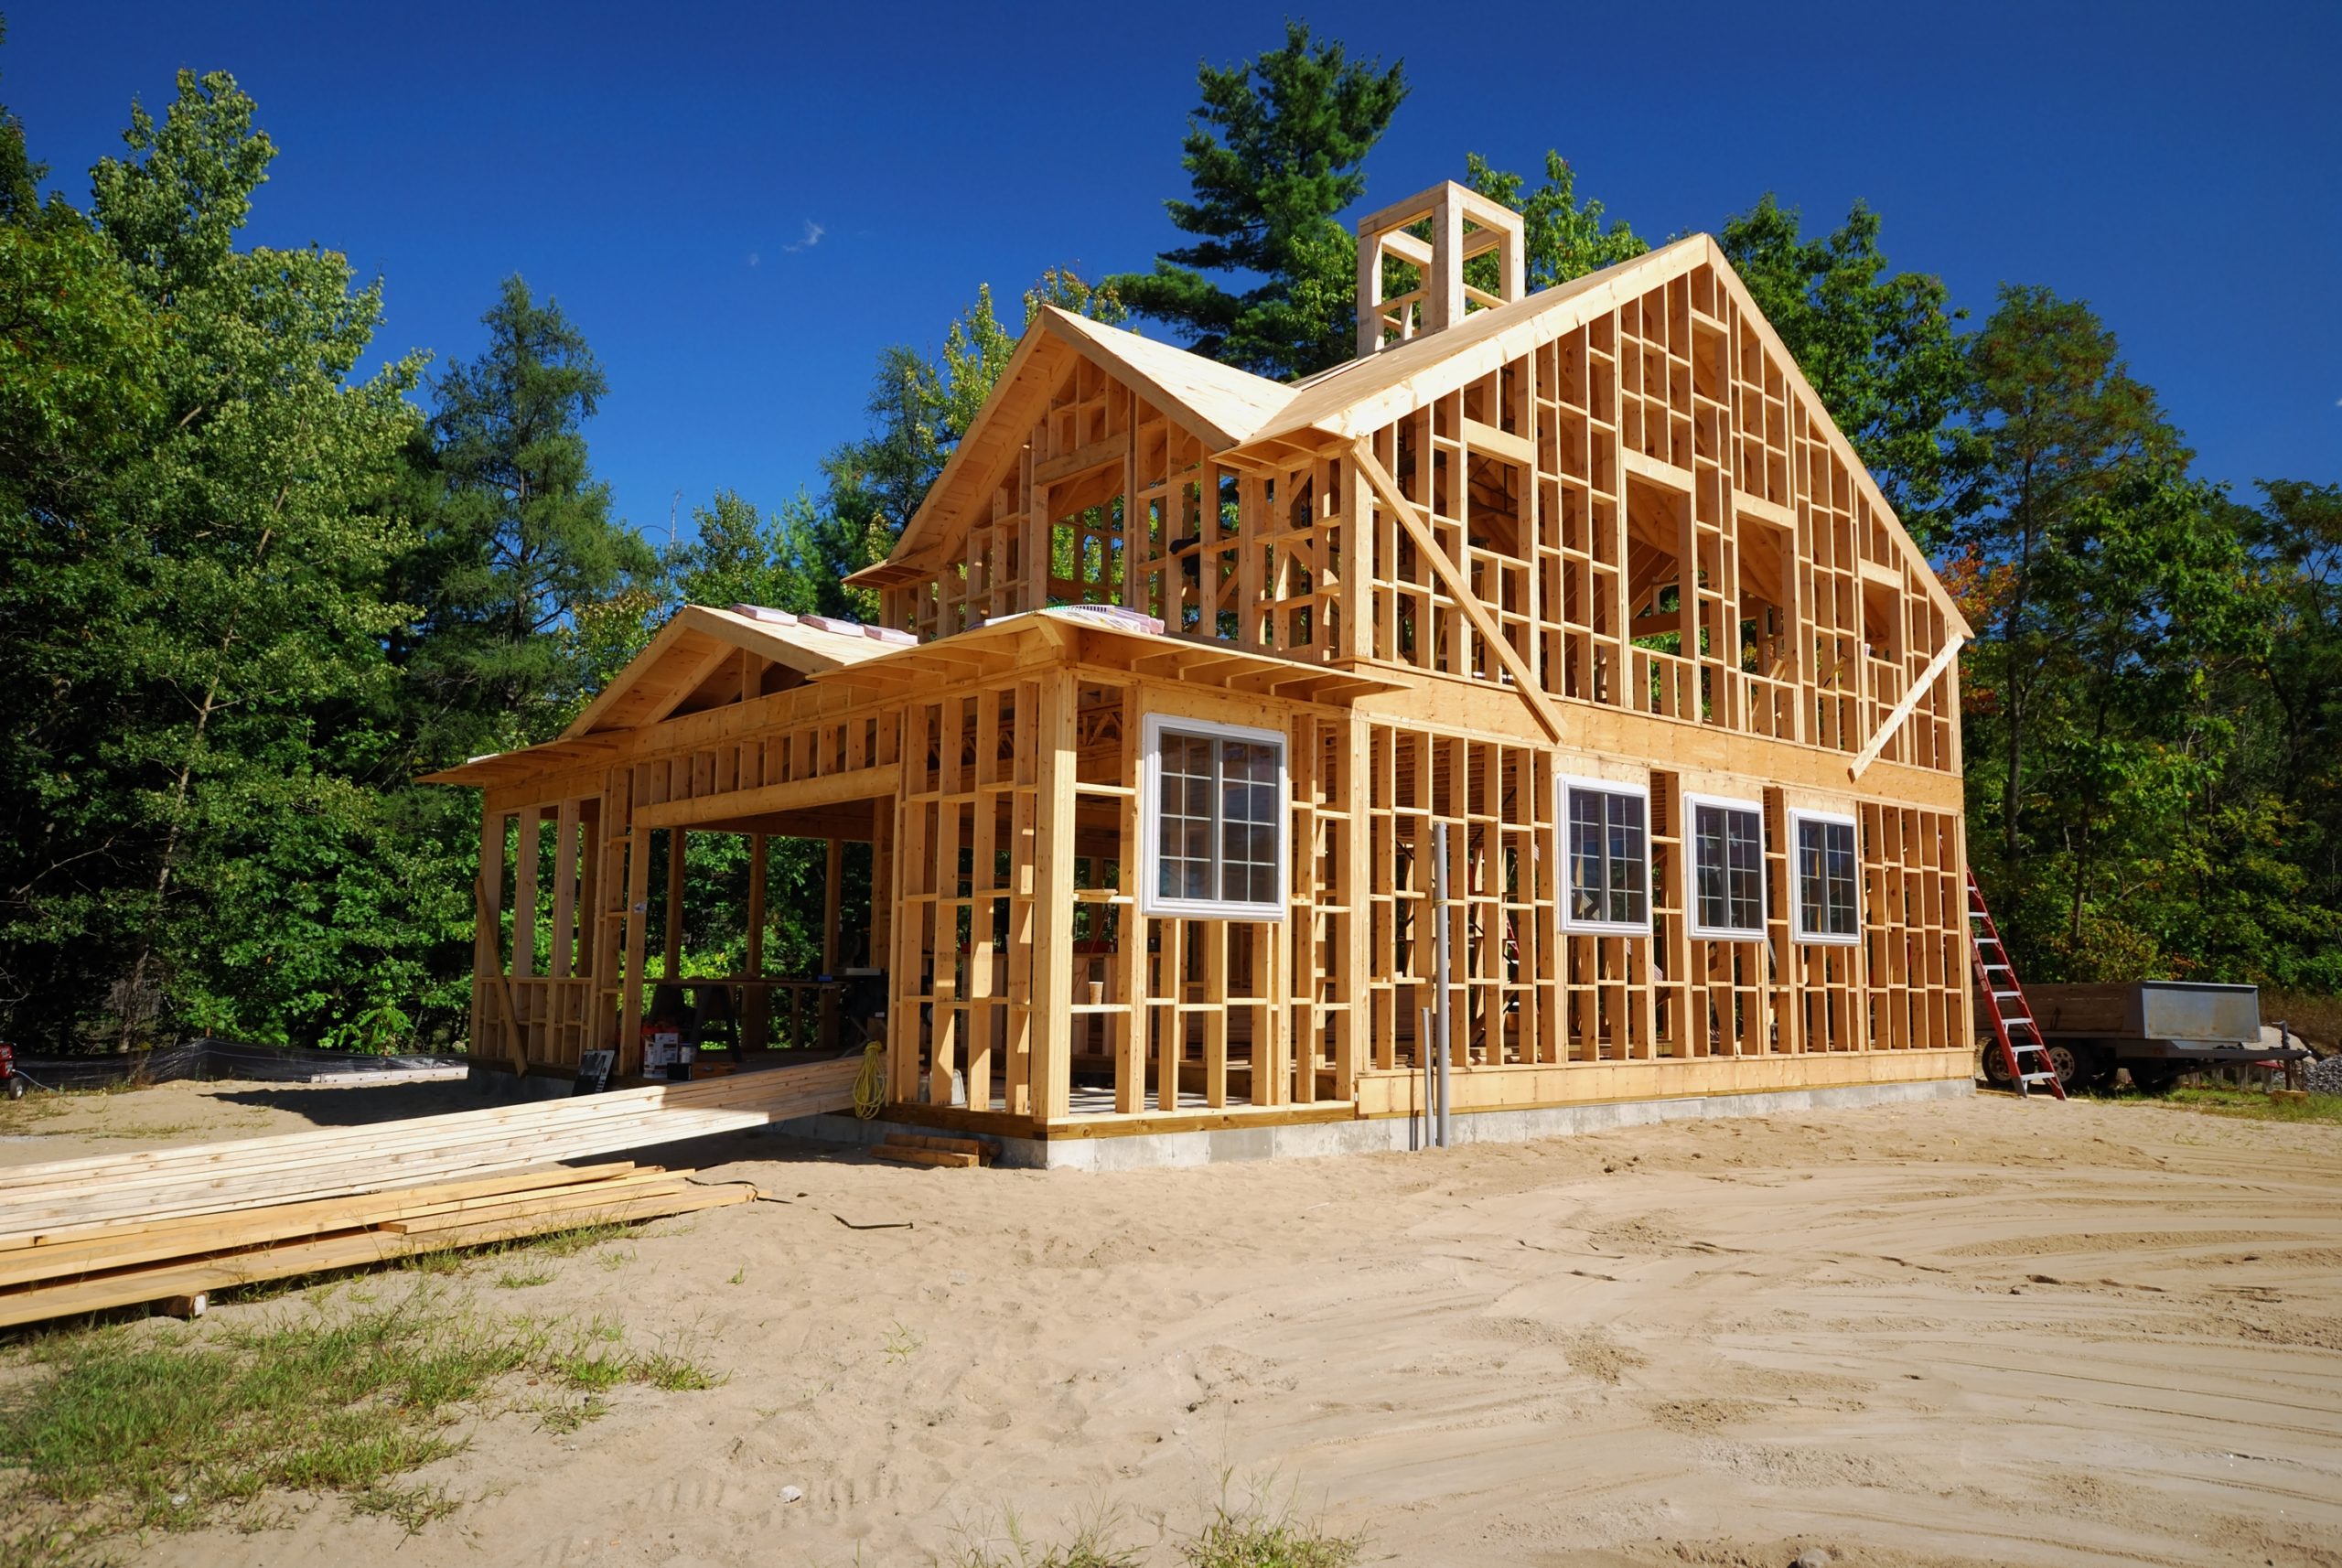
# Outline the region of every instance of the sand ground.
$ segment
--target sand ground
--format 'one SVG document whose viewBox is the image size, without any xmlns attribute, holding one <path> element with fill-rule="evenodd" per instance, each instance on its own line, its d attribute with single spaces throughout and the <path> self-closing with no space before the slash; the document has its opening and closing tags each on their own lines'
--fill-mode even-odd
<svg viewBox="0 0 2342 1568">
<path fill-rule="evenodd" d="M 1817 1545 L 1844 1563 L 2342 1564 L 2342 1128 L 2238 1122 L 2170 1108 L 1975 1101 L 1665 1126 L 1531 1144 L 1133 1174 L 915 1171 L 745 1135 L 643 1155 L 754 1179 L 775 1199 L 669 1222 L 549 1267 L 550 1282 L 505 1290 L 483 1263 L 450 1287 L 485 1311 L 625 1317 L 634 1344 L 680 1347 L 729 1377 L 712 1392 L 619 1390 L 603 1420 L 563 1435 L 514 1411 L 478 1422 L 469 1452 L 427 1473 L 470 1501 L 414 1538 L 333 1500 L 294 1505 L 283 1528 L 154 1537 L 129 1549 L 132 1562 L 178 1564 L 912 1564 L 948 1560 L 970 1532 L 998 1537 L 1010 1516 L 1041 1540 L 1101 1510 L 1166 1563 L 1230 1475 L 1370 1541 L 1365 1561 L 1427 1564 L 1784 1564 Z M 275 1130 L 360 1114 L 351 1094 L 404 1112 L 464 1101 L 446 1086 L 334 1091 L 172 1086 L 3 1127 L 0 1160 L 133 1146 L 144 1126 L 169 1138 Z M 302 1311 L 300 1297 L 218 1312 Z"/>
</svg>

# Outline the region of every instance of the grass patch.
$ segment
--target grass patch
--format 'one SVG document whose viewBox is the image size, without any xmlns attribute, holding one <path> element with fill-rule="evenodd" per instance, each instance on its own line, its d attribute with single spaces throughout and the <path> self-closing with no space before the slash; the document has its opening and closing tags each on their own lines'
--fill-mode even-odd
<svg viewBox="0 0 2342 1568">
<path fill-rule="evenodd" d="M 2302 1100 L 2278 1100 L 2258 1090 L 2214 1088 L 2182 1087 L 2160 1098 L 2162 1103 L 2208 1113 L 2261 1121 L 2342 1125 L 2342 1096 L 2315 1094 Z M 2152 1103 L 2158 1097 L 2138 1097 Z"/>
<path fill-rule="evenodd" d="M 115 1326 L 60 1332 L 27 1341 L 15 1357 L 18 1372 L 0 1396 L 0 1464 L 15 1483 L 9 1509 L 20 1533 L 0 1539 L 0 1567 L 74 1560 L 83 1542 L 127 1530 L 185 1529 L 251 1514 L 270 1492 L 340 1494 L 357 1511 L 389 1516 L 415 1531 L 460 1505 L 439 1487 L 405 1483 L 401 1477 L 465 1447 L 464 1417 L 497 1411 L 510 1381 L 553 1384 L 572 1431 L 607 1408 L 601 1393 L 626 1382 L 674 1390 L 713 1387 L 716 1376 L 667 1348 L 641 1356 L 623 1350 L 616 1324 L 574 1326 L 477 1312 L 424 1281 L 393 1302 L 315 1302 L 241 1324 L 214 1318 L 196 1326 Z M 62 1535 L 74 1544 L 66 1555 L 39 1556 L 39 1541 Z"/>
<path fill-rule="evenodd" d="M 1216 1507 L 1213 1517 L 1195 1539 L 1181 1545 L 1182 1555 L 1191 1568 L 1350 1568 L 1359 1561 L 1366 1538 L 1331 1534 L 1316 1522 L 1295 1519 L 1289 1509 L 1266 1510 L 1256 1503 L 1233 1510 L 1224 1501 Z"/>
<path fill-rule="evenodd" d="M 629 1228 L 625 1222 L 606 1221 L 524 1237 L 496 1244 L 492 1250 L 497 1252 L 532 1254 L 554 1258 L 572 1257 L 627 1235 Z"/>
<path fill-rule="evenodd" d="M 1225 1493 L 1199 1531 L 1177 1545 L 1181 1559 L 1190 1568 L 1355 1568 L 1364 1552 L 1366 1537 L 1336 1535 L 1316 1522 L 1296 1518 L 1290 1506 L 1270 1507 L 1257 1496 L 1241 1505 L 1231 1505 Z M 1106 1509 L 1061 1543 L 1035 1542 L 1024 1535 L 1013 1515 L 1007 1519 L 1003 1539 L 967 1541 L 952 1562 L 954 1568 L 1135 1568 L 1147 1559 L 1144 1551 L 1117 1541 L 1118 1513 Z"/>
<path fill-rule="evenodd" d="M 1038 1543 L 1026 1539 L 1013 1514 L 1005 1520 L 1004 1535 L 998 1540 L 969 1539 L 952 1560 L 952 1568 L 1140 1568 L 1144 1557 L 1138 1550 L 1115 1544 L 1111 1537 L 1117 1521 L 1110 1516 L 1080 1527 L 1070 1540 L 1056 1543 Z"/>
</svg>

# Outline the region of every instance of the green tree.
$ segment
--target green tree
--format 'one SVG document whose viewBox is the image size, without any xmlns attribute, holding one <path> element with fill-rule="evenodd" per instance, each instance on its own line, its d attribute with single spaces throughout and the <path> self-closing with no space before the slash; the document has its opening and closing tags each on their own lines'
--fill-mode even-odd
<svg viewBox="0 0 2342 1568">
<path fill-rule="evenodd" d="M 1649 247 L 1622 219 L 1604 224 L 1605 204 L 1592 198 L 1580 204 L 1575 197 L 1575 170 L 1555 151 L 1547 151 L 1542 185 L 1529 192 L 1522 175 L 1493 169 L 1478 153 L 1466 154 L 1466 184 L 1474 190 L 1522 214 L 1525 291 L 1535 293 L 1646 253 Z M 1474 285 L 1493 293 L 1497 283 L 1495 258 L 1484 255 L 1467 264 L 1467 276 Z"/>
<path fill-rule="evenodd" d="M 2274 711 L 2272 730 L 2278 756 L 2276 786 L 2283 799 L 2296 807 L 2327 811 L 2327 832 L 2342 829 L 2330 814 L 2342 799 L 2342 485 L 2264 480 L 2262 507 L 2240 521 L 2259 569 L 2261 599 L 2268 608 L 2270 634 L 2259 655 L 2259 675 Z M 2328 870 L 2325 894 L 2329 902 L 2342 900 L 2342 867 Z"/>
<path fill-rule="evenodd" d="M 1943 281 L 1931 274 L 1892 271 L 1879 246 L 1880 217 L 1857 201 L 1842 225 L 1827 236 L 1804 237 L 1799 209 L 1781 207 L 1769 192 L 1751 210 L 1727 218 L 1719 241 L 1758 306 L 1781 338 L 1915 540 L 1929 552 L 1946 544 L 1982 451 L 1966 415 L 1969 378 L 1960 323 L 1967 313 L 1951 308 Z"/>
<path fill-rule="evenodd" d="M 612 517 L 609 490 L 592 475 L 583 427 L 608 390 L 605 375 L 583 337 L 551 298 L 540 306 L 523 279 L 507 278 L 497 303 L 482 318 L 490 340 L 478 359 L 450 367 L 435 383 L 427 532 L 403 570 L 422 602 L 408 668 L 446 710 L 478 714 L 488 726 L 481 743 L 521 744 L 543 738 L 553 717 L 574 702 L 586 679 L 568 656 L 574 641 L 564 633 L 575 616 L 657 571 L 652 548 Z"/>
<path fill-rule="evenodd" d="M 1092 286 L 1069 269 L 1053 266 L 1024 294 L 1024 320 L 1014 335 L 998 317 L 989 285 L 980 285 L 974 302 L 948 325 L 940 358 L 931 360 L 917 349 L 900 344 L 882 349 L 866 408 L 871 422 L 868 435 L 833 449 L 821 463 L 825 485 L 817 513 L 795 521 L 794 546 L 815 564 L 817 607 L 822 613 L 872 617 L 876 611 L 870 596 L 842 586 L 843 577 L 884 557 L 923 500 L 959 440 L 977 416 L 1041 306 L 1049 306 L 1115 326 L 1127 318 L 1127 308 L 1112 282 Z"/>
<path fill-rule="evenodd" d="M 1963 500 L 1969 511 L 1958 537 L 1970 569 L 1980 580 L 1979 644 L 1970 656 L 1967 677 L 1971 759 L 1995 761 L 1971 771 L 1971 845 L 1995 831 L 2000 842 L 1997 897 L 2016 921 L 2033 884 L 2024 863 L 2033 841 L 2027 809 L 2036 728 L 2051 726 L 2072 666 L 2077 596 L 2106 588 L 2073 557 L 2090 508 L 2104 503 L 2150 473 L 2180 471 L 2187 456 L 2149 390 L 2129 374 L 2113 335 L 2083 303 L 2060 299 L 2044 288 L 2011 286 L 1968 350 L 1972 381 L 1969 405 L 1982 452 Z"/>
<path fill-rule="evenodd" d="M 1187 336 L 1194 351 L 1273 379 L 1294 379 L 1347 361 L 1355 348 L 1355 240 L 1336 216 L 1364 194 L 1363 163 L 1407 93 L 1402 63 L 1353 60 L 1339 41 L 1315 40 L 1305 23 L 1288 21 L 1284 47 L 1228 68 L 1198 67 L 1201 102 L 1189 123 L 1182 157 L 1193 199 L 1166 200 L 1171 221 L 1194 242 L 1162 253 L 1150 273 L 1116 275 L 1107 281 L 1134 314 L 1165 322 Z M 1233 287 L 1214 281 L 1207 274 L 1226 274 Z"/>
<path fill-rule="evenodd" d="M 384 505 L 414 424 L 413 358 L 360 382 L 351 379 L 380 317 L 379 287 L 358 286 L 344 258 L 322 249 L 237 251 L 233 243 L 274 152 L 232 78 L 184 74 L 161 122 L 134 107 L 124 156 L 98 163 L 89 221 L 51 202 L 39 220 L 96 311 L 51 340 L 70 360 L 40 430 L 70 450 L 71 482 L 9 519 L 37 542 L 9 575 L 13 661 L 5 713 L 15 752 L 7 813 L 27 829 L 12 842 L 0 955 L 20 1028 L 78 1038 L 101 1021 L 116 1040 L 176 1029 L 232 1030 L 263 1038 L 317 1032 L 415 986 L 399 979 L 366 995 L 387 950 L 409 946 L 420 897 L 386 869 L 371 774 L 382 765 L 392 678 L 381 650 L 404 612 L 381 591 L 384 564 L 407 544 L 403 524 Z M 375 879 L 396 933 L 341 896 L 349 876 Z M 119 410 L 78 392 L 94 379 L 119 388 Z"/>
</svg>

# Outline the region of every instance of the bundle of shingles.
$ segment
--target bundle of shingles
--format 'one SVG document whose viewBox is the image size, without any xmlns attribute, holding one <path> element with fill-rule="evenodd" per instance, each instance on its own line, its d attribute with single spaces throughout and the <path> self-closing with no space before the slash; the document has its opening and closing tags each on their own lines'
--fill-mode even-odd
<svg viewBox="0 0 2342 1568">
<path fill-rule="evenodd" d="M 859 1063 L 852 1058 L 695 1084 L 663 1086 L 440 1116 L 21 1167 L 0 1177 L 0 1326 L 151 1303 L 196 1313 L 212 1291 L 607 1222 L 631 1222 L 752 1199 L 749 1185 L 698 1183 L 688 1175 L 620 1162 L 586 1165 L 553 1164 L 844 1108 Z"/>
</svg>

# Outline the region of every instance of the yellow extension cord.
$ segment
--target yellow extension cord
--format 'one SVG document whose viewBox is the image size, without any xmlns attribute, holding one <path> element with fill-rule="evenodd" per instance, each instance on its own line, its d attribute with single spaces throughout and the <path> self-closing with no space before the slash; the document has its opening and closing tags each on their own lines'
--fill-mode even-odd
<svg viewBox="0 0 2342 1568">
<path fill-rule="evenodd" d="M 876 1117 L 885 1103 L 886 1084 L 885 1043 L 875 1039 L 865 1046 L 865 1058 L 854 1083 L 853 1091 L 854 1106 L 856 1115 L 865 1120 Z"/>
</svg>

